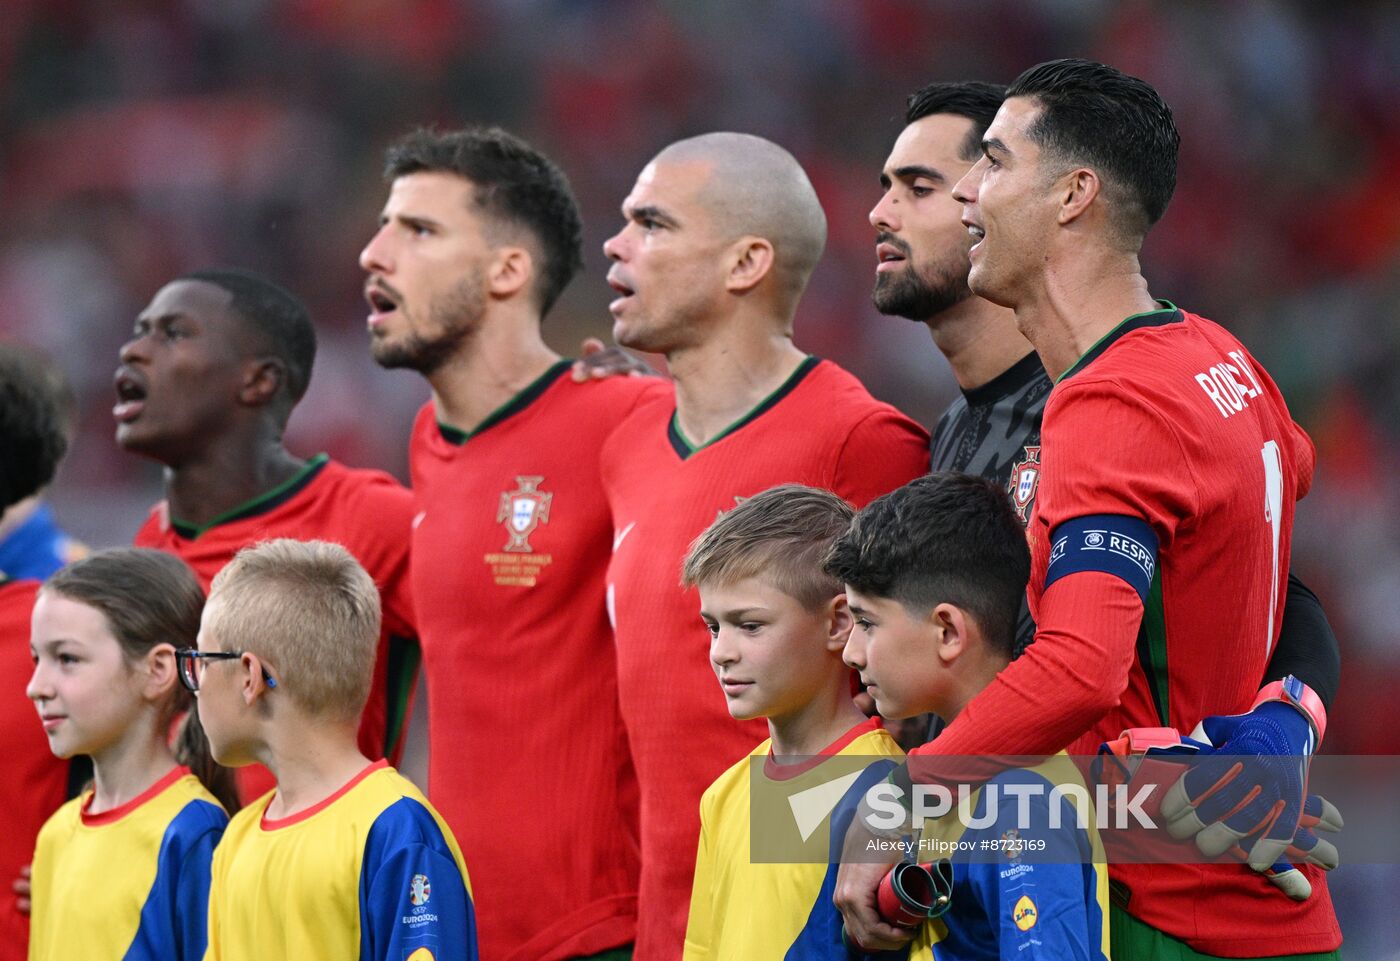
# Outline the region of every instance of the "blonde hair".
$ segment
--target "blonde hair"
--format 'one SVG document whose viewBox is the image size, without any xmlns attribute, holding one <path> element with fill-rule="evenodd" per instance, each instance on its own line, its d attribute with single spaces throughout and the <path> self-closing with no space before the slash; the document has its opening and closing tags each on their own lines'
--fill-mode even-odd
<svg viewBox="0 0 1400 961">
<path fill-rule="evenodd" d="M 369 695 L 380 630 L 381 604 L 378 590 L 367 572 L 344 547 L 330 542 L 277 539 L 243 549 L 214 578 L 210 591 L 208 628 L 223 649 L 253 652 L 267 662 L 278 683 L 278 689 L 310 713 L 350 720 L 358 717 Z"/>
<path fill-rule="evenodd" d="M 709 584 L 732 584 L 751 577 L 760 577 L 810 610 L 815 610 L 843 592 L 842 583 L 824 571 L 823 562 L 834 542 L 847 531 L 854 513 L 851 506 L 830 491 L 792 484 L 777 486 L 744 501 L 718 519 L 692 543 L 683 564 L 681 585 L 688 588 Z"/>
</svg>

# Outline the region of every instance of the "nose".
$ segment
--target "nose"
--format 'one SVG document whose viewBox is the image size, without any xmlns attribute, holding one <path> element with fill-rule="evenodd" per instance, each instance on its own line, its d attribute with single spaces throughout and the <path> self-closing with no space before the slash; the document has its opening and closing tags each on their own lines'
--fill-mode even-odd
<svg viewBox="0 0 1400 961">
<path fill-rule="evenodd" d="M 386 274 L 392 271 L 392 259 L 386 232 L 389 225 L 385 224 L 379 228 L 362 250 L 359 257 L 359 263 L 364 272 L 371 273 Z"/>
<path fill-rule="evenodd" d="M 36 663 L 33 671 L 26 687 L 26 696 L 33 701 L 47 700 L 51 697 L 52 691 L 44 675 L 42 663 Z"/>
<path fill-rule="evenodd" d="M 625 235 L 628 228 L 624 228 L 605 241 L 603 245 L 603 253 L 611 260 L 620 262 L 624 259 L 625 249 Z"/>
<path fill-rule="evenodd" d="M 986 160 L 984 156 L 974 164 L 954 186 L 952 193 L 953 198 L 961 204 L 970 204 L 976 202 L 978 188 L 985 169 Z"/>
<path fill-rule="evenodd" d="M 729 632 L 722 626 L 713 634 L 710 646 L 710 659 L 716 667 L 728 666 L 738 662 L 739 658 L 737 650 L 730 641 Z"/>
<path fill-rule="evenodd" d="M 119 350 L 119 361 L 123 364 L 130 364 L 146 358 L 144 348 L 148 334 L 134 334 Z"/>
<path fill-rule="evenodd" d="M 868 214 L 868 220 L 878 231 L 889 232 L 896 232 L 899 228 L 899 224 L 891 189 L 886 191 L 881 198 Z"/>
<path fill-rule="evenodd" d="M 868 640 L 864 630 L 859 626 L 855 626 L 849 633 L 842 654 L 843 663 L 859 673 L 865 669 L 867 661 Z"/>
</svg>

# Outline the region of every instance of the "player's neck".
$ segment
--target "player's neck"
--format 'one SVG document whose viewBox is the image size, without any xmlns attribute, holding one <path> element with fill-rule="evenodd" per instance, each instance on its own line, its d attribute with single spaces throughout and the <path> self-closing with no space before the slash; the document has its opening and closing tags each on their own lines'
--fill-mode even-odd
<svg viewBox="0 0 1400 961">
<path fill-rule="evenodd" d="M 532 323 L 484 323 L 458 354 L 428 376 L 438 421 L 470 434 L 494 412 L 506 404 L 559 361 L 560 356 L 543 342 L 537 320 Z"/>
<path fill-rule="evenodd" d="M 117 742 L 92 755 L 94 774 L 94 797 L 88 813 L 99 814 L 120 807 L 141 795 L 176 766 L 176 761 L 169 747 L 156 729 L 156 711 L 147 711 L 129 728 Z"/>
<path fill-rule="evenodd" d="M 355 722 L 330 724 L 321 719 L 306 719 L 299 724 L 282 723 L 270 733 L 258 757 L 272 772 L 277 782 L 277 791 L 266 812 L 268 819 L 278 820 L 301 812 L 329 798 L 365 769 L 371 762 L 357 747 Z"/>
<path fill-rule="evenodd" d="M 973 390 L 986 384 L 1007 371 L 1034 349 L 1031 343 L 1021 334 L 1013 311 L 977 297 L 972 296 L 927 322 L 935 344 L 946 358 L 961 389 Z"/>
<path fill-rule="evenodd" d="M 165 493 L 171 517 L 195 526 L 201 526 L 229 511 L 256 498 L 290 479 L 305 467 L 305 461 L 293 455 L 282 446 L 280 432 L 267 431 L 242 437 L 232 435 L 210 446 L 197 457 L 184 461 L 177 467 L 166 467 L 164 478 Z"/>
<path fill-rule="evenodd" d="M 772 330 L 754 331 L 755 325 L 734 324 L 702 344 L 667 355 L 668 366 L 675 384 L 678 425 L 685 437 L 696 447 L 707 443 L 743 417 L 785 383 L 805 360 L 806 355 L 794 345 L 788 334 Z"/>
<path fill-rule="evenodd" d="M 1057 379 L 1128 316 L 1158 308 L 1139 269 L 1136 257 L 1119 254 L 1097 258 L 1085 257 L 1083 262 L 1072 267 L 1059 268 L 1053 263 L 1036 289 L 1017 301 L 1015 314 L 1019 330 L 1034 346 L 1051 378 Z"/>
<path fill-rule="evenodd" d="M 857 725 L 866 720 L 865 716 L 855 705 L 850 695 L 848 682 L 836 685 L 798 710 L 780 717 L 769 717 L 771 750 L 775 760 L 780 761 L 785 758 L 799 759 L 818 755 Z"/>
</svg>

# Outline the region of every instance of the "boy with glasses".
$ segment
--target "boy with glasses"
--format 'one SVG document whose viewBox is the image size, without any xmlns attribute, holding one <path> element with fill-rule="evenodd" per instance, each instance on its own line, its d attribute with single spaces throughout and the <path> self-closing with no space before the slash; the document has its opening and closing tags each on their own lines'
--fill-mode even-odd
<svg viewBox="0 0 1400 961">
<path fill-rule="evenodd" d="M 463 859 L 450 830 L 420 792 L 382 760 L 372 762 L 357 748 L 357 726 L 371 681 L 380 623 L 380 596 L 371 578 L 345 549 L 335 544 L 282 539 L 243 550 L 215 577 L 202 621 L 197 654 L 181 658 L 181 678 L 196 691 L 199 713 L 217 761 L 233 767 L 261 761 L 276 776 L 276 789 L 243 809 L 231 823 L 214 857 L 209 912 L 209 958 L 314 957 L 473 961 L 477 956 L 474 909 Z"/>
</svg>

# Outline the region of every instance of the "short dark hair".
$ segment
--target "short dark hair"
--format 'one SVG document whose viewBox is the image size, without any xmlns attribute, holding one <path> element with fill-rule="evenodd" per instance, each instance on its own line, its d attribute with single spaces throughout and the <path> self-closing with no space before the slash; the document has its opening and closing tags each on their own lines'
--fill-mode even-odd
<svg viewBox="0 0 1400 961">
<path fill-rule="evenodd" d="M 911 124 L 930 115 L 947 114 L 964 117 L 972 121 L 972 127 L 960 150 L 961 158 L 973 162 L 981 157 L 981 140 L 1004 100 L 1006 86 L 980 81 L 966 81 L 948 82 L 941 81 L 931 83 L 909 95 L 906 102 L 905 125 Z"/>
<path fill-rule="evenodd" d="M 475 127 L 449 132 L 418 128 L 387 149 L 384 176 L 389 181 L 418 172 L 448 172 L 472 182 L 476 207 L 502 223 L 523 227 L 537 240 L 543 257 L 534 287 L 542 316 L 547 313 L 582 266 L 582 223 L 575 198 L 563 170 L 528 143 L 499 127 Z"/>
<path fill-rule="evenodd" d="M 823 561 L 837 538 L 846 531 L 854 512 L 850 505 L 830 491 L 793 484 L 777 486 L 747 499 L 718 517 L 692 544 L 683 562 L 681 586 L 730 585 L 751 577 L 765 578 L 777 589 L 799 601 L 808 611 L 816 611 L 843 592 L 842 584 L 823 569 Z"/>
<path fill-rule="evenodd" d="M 284 288 L 252 272 L 231 268 L 210 268 L 187 273 L 176 279 L 206 282 L 219 287 L 231 294 L 231 307 L 263 341 L 269 351 L 284 363 L 287 371 L 288 410 L 303 397 L 309 384 L 316 352 L 316 335 L 310 315 L 302 302 Z"/>
<path fill-rule="evenodd" d="M 1030 557 L 1025 532 L 1005 492 L 990 480 L 951 471 L 923 476 L 877 499 L 857 513 L 848 531 L 836 542 L 826 560 L 825 569 L 852 589 L 878 597 L 894 599 L 909 610 L 924 614 L 940 603 L 951 603 L 970 614 L 995 648 L 1009 659 L 1014 656 L 1016 626 L 1030 571 Z"/>
<path fill-rule="evenodd" d="M 1138 239 L 1163 216 L 1174 191 L 1180 138 L 1170 109 L 1152 86 L 1105 64 L 1073 58 L 1049 61 L 1026 70 L 1007 88 L 1006 97 L 1033 97 L 1043 108 L 1027 135 L 1044 150 L 1072 163 L 1096 167 L 1111 183 L 1125 190 L 1130 207 L 1120 224 Z"/>
<path fill-rule="evenodd" d="M 0 511 L 38 491 L 51 480 L 67 448 L 67 442 L 62 410 L 50 379 L 25 361 L 20 351 L 0 352 Z"/>
</svg>

